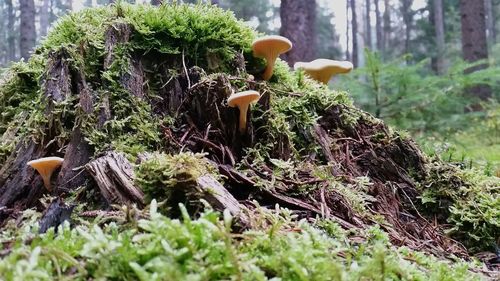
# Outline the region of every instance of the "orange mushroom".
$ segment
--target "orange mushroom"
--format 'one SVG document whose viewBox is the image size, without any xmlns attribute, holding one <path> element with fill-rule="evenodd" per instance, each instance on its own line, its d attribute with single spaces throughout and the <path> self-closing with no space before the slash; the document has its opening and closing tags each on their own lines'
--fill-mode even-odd
<svg viewBox="0 0 500 281">
<path fill-rule="evenodd" d="M 251 90 L 247 91 L 241 92 L 231 95 L 228 99 L 228 105 L 231 107 L 238 107 L 240 112 L 239 121 L 239 129 L 241 134 L 244 134 L 246 130 L 247 117 L 247 113 L 251 103 L 254 103 L 259 100 L 260 96 L 258 92 Z"/>
<path fill-rule="evenodd" d="M 310 62 L 299 62 L 295 63 L 294 68 L 295 70 L 302 69 L 313 79 L 323 83 L 327 85 L 331 77 L 338 74 L 342 74 L 350 72 L 353 68 L 353 64 L 348 61 L 338 61 L 326 59 L 317 59 Z"/>
<path fill-rule="evenodd" d="M 266 59 L 267 65 L 262 77 L 264 80 L 268 80 L 272 77 L 275 63 L 276 59 L 282 54 L 288 52 L 292 47 L 292 42 L 286 38 L 281 36 L 274 36 L 265 36 L 254 41 L 252 45 L 253 54 L 257 57 Z"/>
<path fill-rule="evenodd" d="M 36 169 L 41 176 L 43 180 L 45 188 L 50 192 L 51 190 L 51 184 L 50 182 L 51 176 L 55 169 L 56 169 L 60 166 L 61 166 L 64 159 L 59 157 L 44 157 L 46 158 L 42 158 L 35 160 L 30 161 L 26 164 Z"/>
</svg>

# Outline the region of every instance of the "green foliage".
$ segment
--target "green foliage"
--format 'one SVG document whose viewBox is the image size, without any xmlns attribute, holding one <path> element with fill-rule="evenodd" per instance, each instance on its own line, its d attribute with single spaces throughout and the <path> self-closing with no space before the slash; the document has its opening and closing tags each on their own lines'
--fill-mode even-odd
<svg viewBox="0 0 500 281">
<path fill-rule="evenodd" d="M 412 65 L 405 64 L 406 57 L 383 63 L 377 53 L 366 51 L 366 66 L 357 70 L 351 75 L 345 76 L 341 79 L 339 87 L 348 91 L 362 108 L 383 119 L 390 124 L 402 129 L 417 133 L 425 131 L 440 132 L 445 133 L 460 130 L 473 114 L 464 114 L 464 108 L 479 102 L 464 93 L 467 88 L 482 84 L 491 85 L 494 89 L 500 80 L 496 74 L 500 69 L 494 65 L 489 68 L 465 75 L 463 71 L 482 62 L 477 63 L 473 65 L 462 62 L 458 62 L 450 67 L 447 73 L 441 76 L 429 74 L 428 60 Z"/>
<path fill-rule="evenodd" d="M 500 181 L 495 177 L 488 177 L 475 170 L 467 169 L 460 169 L 451 165 L 435 162 L 429 164 L 429 174 L 425 182 L 422 183 L 421 188 L 423 192 L 422 199 L 422 203 L 425 211 L 442 216 L 447 213 L 448 222 L 452 224 L 451 233 L 462 241 L 473 250 L 492 247 L 500 237 Z"/>
<path fill-rule="evenodd" d="M 158 213 L 156 202 L 153 200 L 148 217 L 140 219 L 135 226 L 112 223 L 100 227 L 96 223 L 82 224 L 70 229 L 69 224 L 59 227 L 57 236 L 52 228 L 47 234 L 38 235 L 35 221 L 39 214 L 27 212 L 20 228 L 12 221 L 9 227 L 9 238 L 4 235 L 0 238 L 3 245 L 10 245 L 0 261 L 0 274 L 4 280 L 50 280 L 67 278 L 77 280 L 284 280 L 480 280 L 480 276 L 468 271 L 469 266 L 461 261 L 453 265 L 429 256 L 403 248 L 396 249 L 389 246 L 387 236 L 377 228 L 370 229 L 366 234 L 366 242 L 360 244 L 353 242 L 332 222 L 324 221 L 321 225 L 328 228 L 331 235 L 303 221 L 295 223 L 291 221 L 289 211 L 277 209 L 277 213 L 267 213 L 267 219 L 274 221 L 274 227 L 263 230 L 253 230 L 234 237 L 230 231 L 231 217 L 225 212 L 223 218 L 211 210 L 201 213 L 198 219 L 191 219 L 185 208 L 181 205 L 182 220 L 168 218 Z"/>
</svg>

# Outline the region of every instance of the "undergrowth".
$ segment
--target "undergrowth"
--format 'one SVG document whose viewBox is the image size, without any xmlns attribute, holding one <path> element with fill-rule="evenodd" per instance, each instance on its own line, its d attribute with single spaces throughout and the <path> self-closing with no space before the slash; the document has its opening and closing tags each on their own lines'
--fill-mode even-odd
<svg viewBox="0 0 500 281">
<path fill-rule="evenodd" d="M 257 223 L 261 220 L 273 222 L 272 227 L 260 228 L 258 223 L 253 229 L 235 236 L 231 231 L 231 216 L 225 212 L 223 216 L 209 209 L 205 210 L 197 219 L 190 218 L 185 208 L 180 204 L 182 219 L 171 219 L 158 213 L 156 201 L 152 201 L 148 214 L 142 214 L 146 218 L 124 224 L 114 223 L 100 224 L 100 217 L 92 222 L 82 221 L 71 229 L 67 223 L 59 228 L 57 234 L 51 228 L 47 234 L 37 235 L 37 218 L 40 214 L 27 210 L 19 226 L 12 220 L 0 238 L 2 245 L 11 245 L 0 261 L 0 275 L 6 280 L 49 280 L 70 278 L 76 280 L 294 280 L 480 280 L 480 276 L 468 271 L 471 265 L 458 260 L 454 264 L 402 248 L 395 248 L 390 245 L 386 234 L 376 227 L 367 230 L 362 241 L 349 240 L 349 235 L 333 222 L 321 220 L 316 227 L 304 221 L 295 221 L 289 210 L 276 208 L 275 212 L 263 211 L 252 219 Z"/>
</svg>

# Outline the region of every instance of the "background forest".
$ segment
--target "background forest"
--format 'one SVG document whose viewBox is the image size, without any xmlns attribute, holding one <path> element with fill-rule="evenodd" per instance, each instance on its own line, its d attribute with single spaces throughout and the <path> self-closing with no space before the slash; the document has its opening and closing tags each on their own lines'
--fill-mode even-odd
<svg viewBox="0 0 500 281">
<path fill-rule="evenodd" d="M 234 12 L 236 16 L 263 33 L 285 35 L 295 43 L 294 50 L 284 57 L 292 66 L 296 61 L 307 61 L 318 57 L 352 61 L 356 67 L 354 74 L 342 77 L 332 82 L 331 87 L 348 91 L 356 104 L 395 127 L 406 130 L 421 143 L 427 152 L 439 154 L 446 160 L 457 161 L 469 166 L 478 165 L 486 168 L 487 174 L 500 174 L 500 107 L 498 102 L 500 94 L 500 46 L 497 34 L 500 28 L 500 0 L 461 1 L 457 0 L 286 0 L 211 0 L 215 4 Z M 104 0 L 0 0 L 0 67 L 7 67 L 13 62 L 29 58 L 31 50 L 47 33 L 52 23 L 70 11 L 115 2 Z M 152 0 L 152 4 L 158 5 L 162 1 Z"/>
</svg>

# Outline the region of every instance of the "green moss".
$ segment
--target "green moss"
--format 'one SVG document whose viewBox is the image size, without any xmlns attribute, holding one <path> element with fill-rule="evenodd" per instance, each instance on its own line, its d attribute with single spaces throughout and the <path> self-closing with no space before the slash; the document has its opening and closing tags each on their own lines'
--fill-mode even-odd
<svg viewBox="0 0 500 281">
<path fill-rule="evenodd" d="M 150 155 L 147 160 L 137 166 L 136 171 L 136 182 L 143 190 L 148 200 L 154 199 L 165 200 L 170 200 L 177 189 L 184 189 L 182 193 L 186 193 L 195 192 L 194 186 L 198 178 L 204 174 L 215 173 L 214 169 L 204 157 L 204 154 L 194 154 L 189 152 L 172 155 L 157 153 Z"/>
<path fill-rule="evenodd" d="M 446 214 L 448 222 L 452 224 L 450 231 L 455 237 L 462 241 L 473 250 L 485 249 L 492 248 L 500 237 L 500 186 L 498 178 L 485 176 L 478 171 L 469 169 L 460 169 L 451 165 L 438 162 L 433 162 L 429 164 L 429 177 L 420 185 L 423 192 L 422 198 L 422 202 L 427 212 L 441 215 Z"/>
<path fill-rule="evenodd" d="M 158 213 L 155 201 L 148 212 L 141 213 L 143 218 L 131 224 L 112 223 L 99 225 L 99 219 L 92 223 L 87 222 L 71 227 L 67 224 L 61 227 L 56 236 L 52 228 L 47 234 L 38 235 L 36 222 L 42 214 L 27 210 L 21 219 L 9 223 L 0 236 L 0 243 L 10 246 L 0 261 L 0 274 L 4 280 L 55 280 L 67 278 L 74 280 L 256 280 L 404 280 L 481 280 L 481 276 L 468 270 L 474 266 L 459 260 L 454 263 L 438 259 L 432 256 L 402 248 L 391 247 L 386 234 L 376 227 L 356 235 L 356 239 L 350 240 L 348 234 L 332 221 L 320 221 L 320 227 L 329 231 L 322 230 L 304 221 L 294 222 L 289 210 L 276 208 L 275 212 L 263 212 L 252 217 L 256 220 L 273 221 L 272 227 L 248 230 L 235 237 L 230 231 L 231 218 L 227 213 L 223 216 L 208 209 L 200 213 L 197 219 L 190 218 L 185 208 L 181 206 L 182 220 L 168 218 Z"/>
</svg>

